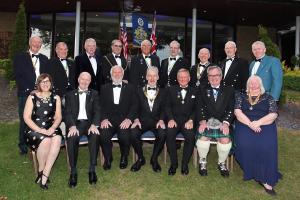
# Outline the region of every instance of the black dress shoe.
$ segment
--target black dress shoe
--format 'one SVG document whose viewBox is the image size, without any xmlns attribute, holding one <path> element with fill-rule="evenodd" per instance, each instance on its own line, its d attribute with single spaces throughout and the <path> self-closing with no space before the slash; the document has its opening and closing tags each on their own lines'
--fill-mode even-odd
<svg viewBox="0 0 300 200">
<path fill-rule="evenodd" d="M 229 177 L 229 170 L 227 168 L 225 163 L 223 162 L 224 163 L 220 163 L 218 164 L 218 168 L 220 172 L 220 174 L 224 177 Z"/>
<path fill-rule="evenodd" d="M 119 168 L 120 166 L 120 169 L 124 169 L 127 168 L 128 162 L 128 161 L 127 157 L 123 156 L 121 156 Z"/>
<path fill-rule="evenodd" d="M 272 196 L 276 196 L 277 194 L 275 190 L 273 189 L 275 188 L 269 189 L 268 189 L 261 183 L 259 183 L 264 189 L 266 193 Z"/>
<path fill-rule="evenodd" d="M 92 184 L 96 184 L 97 182 L 97 176 L 95 172 L 90 172 L 88 173 L 89 177 L 89 182 L 92 186 Z"/>
<path fill-rule="evenodd" d="M 76 187 L 77 183 L 77 174 L 70 174 L 69 183 L 69 187 L 72 188 Z"/>
<path fill-rule="evenodd" d="M 161 172 L 161 167 L 158 162 L 153 162 L 151 163 L 153 171 L 156 172 Z"/>
<path fill-rule="evenodd" d="M 188 175 L 189 174 L 189 170 L 188 165 L 183 165 L 181 171 L 182 175 Z"/>
<path fill-rule="evenodd" d="M 103 169 L 106 170 L 110 170 L 111 168 L 111 162 L 109 161 L 105 161 L 103 165 Z"/>
<path fill-rule="evenodd" d="M 133 172 L 139 171 L 141 168 L 141 166 L 145 165 L 146 161 L 145 162 L 145 158 L 140 158 L 142 159 L 139 159 L 132 165 L 131 170 Z"/>
<path fill-rule="evenodd" d="M 168 175 L 172 176 L 176 174 L 176 167 L 171 166 L 168 171 Z"/>
</svg>

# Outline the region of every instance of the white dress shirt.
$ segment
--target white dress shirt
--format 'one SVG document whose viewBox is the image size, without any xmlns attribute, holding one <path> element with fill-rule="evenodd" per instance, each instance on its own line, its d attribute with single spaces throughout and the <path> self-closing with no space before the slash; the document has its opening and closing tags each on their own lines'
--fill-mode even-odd
<svg viewBox="0 0 300 200">
<path fill-rule="evenodd" d="M 148 87 L 151 87 L 149 85 L 145 86 L 147 87 L 147 93 L 148 99 L 147 97 L 149 107 L 151 111 L 152 111 L 154 103 L 154 99 L 157 91 L 155 90 L 148 90 Z"/>
<path fill-rule="evenodd" d="M 121 87 L 113 87 L 113 94 L 114 104 L 118 105 L 119 104 L 120 96 L 122 85 L 122 83 L 113 83 L 113 85 L 121 85 Z"/>
<path fill-rule="evenodd" d="M 150 54 L 148 55 L 144 55 L 143 53 L 143 56 L 145 60 L 148 67 L 152 66 L 151 63 L 151 58 L 150 57 L 146 58 L 144 57 L 147 56 L 152 56 Z"/>
<path fill-rule="evenodd" d="M 171 59 L 173 60 L 170 59 L 171 57 L 168 58 L 168 75 L 169 75 L 176 61 L 178 60 L 179 56 L 178 55 L 174 58 L 177 60 Z"/>
<path fill-rule="evenodd" d="M 230 58 L 233 60 L 227 60 L 225 65 L 224 78 L 225 78 L 230 67 L 232 63 L 234 58 Z"/>
<path fill-rule="evenodd" d="M 40 63 L 39 58 L 35 57 L 36 56 L 32 57 L 32 55 L 33 53 L 29 50 L 32 61 L 32 62 L 34 69 L 36 77 L 36 81 L 37 79 L 40 74 Z M 39 53 L 38 53 L 34 55 L 39 55 Z"/>
<path fill-rule="evenodd" d="M 97 75 L 97 62 L 95 56 L 95 54 L 93 57 L 89 57 L 92 56 L 87 53 L 87 55 L 89 59 L 93 69 L 94 75 Z"/>
<path fill-rule="evenodd" d="M 78 92 L 79 98 L 79 113 L 77 119 L 80 120 L 85 120 L 89 118 L 87 118 L 86 109 L 86 95 L 88 94 L 84 93 L 80 94 Z M 82 91 L 80 88 L 79 91 Z"/>
<path fill-rule="evenodd" d="M 122 66 L 121 58 L 115 58 L 116 54 L 112 53 L 112 54 L 116 61 L 118 66 Z M 121 55 L 116 55 L 119 56 Z"/>
</svg>

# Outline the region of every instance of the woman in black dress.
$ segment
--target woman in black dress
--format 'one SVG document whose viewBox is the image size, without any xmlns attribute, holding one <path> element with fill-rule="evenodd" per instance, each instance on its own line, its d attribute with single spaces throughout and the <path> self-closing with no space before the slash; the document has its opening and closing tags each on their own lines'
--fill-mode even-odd
<svg viewBox="0 0 300 200">
<path fill-rule="evenodd" d="M 48 189 L 47 181 L 52 167 L 58 155 L 60 148 L 62 136 L 62 132 L 59 128 L 60 123 L 62 118 L 61 113 L 61 101 L 58 95 L 54 95 L 51 91 L 52 85 L 52 80 L 49 74 L 41 74 L 37 80 L 37 91 L 28 97 L 25 105 L 23 117 L 25 122 L 27 126 L 27 129 L 25 134 L 27 143 L 30 148 L 37 153 L 37 157 L 39 169 L 38 175 L 36 179 L 36 183 L 40 183 L 41 189 Z"/>
</svg>

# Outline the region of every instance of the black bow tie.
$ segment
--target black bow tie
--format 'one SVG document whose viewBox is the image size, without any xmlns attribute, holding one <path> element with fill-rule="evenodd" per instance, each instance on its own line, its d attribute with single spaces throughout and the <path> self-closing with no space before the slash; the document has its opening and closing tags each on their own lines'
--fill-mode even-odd
<svg viewBox="0 0 300 200">
<path fill-rule="evenodd" d="M 228 58 L 227 57 L 226 62 L 229 61 L 233 61 L 233 58 Z"/>
<path fill-rule="evenodd" d="M 176 60 L 176 58 L 174 58 L 170 57 L 170 61 L 174 60 L 175 62 Z"/>
<path fill-rule="evenodd" d="M 34 57 L 39 58 L 39 55 L 37 54 L 32 54 L 32 59 Z"/>
<path fill-rule="evenodd" d="M 68 59 L 61 58 L 60 61 L 66 61 Z"/>
<path fill-rule="evenodd" d="M 79 95 L 83 94 L 83 93 L 87 94 L 88 90 L 83 91 L 81 90 L 77 92 L 79 93 Z"/>
<path fill-rule="evenodd" d="M 150 56 L 145 56 L 145 60 L 147 58 L 150 58 Z"/>
<path fill-rule="evenodd" d="M 89 59 L 94 58 L 95 58 L 95 55 L 91 56 L 89 56 Z"/>
<path fill-rule="evenodd" d="M 113 88 L 117 88 L 115 87 L 121 88 L 121 84 L 113 84 Z"/>
<path fill-rule="evenodd" d="M 115 55 L 115 58 L 121 58 L 121 56 Z"/>
<path fill-rule="evenodd" d="M 219 91 L 220 89 L 221 88 L 216 88 L 212 87 L 213 90 Z"/>
<path fill-rule="evenodd" d="M 180 87 L 182 92 L 182 90 L 183 90 L 187 91 L 187 87 L 184 88 Z"/>
<path fill-rule="evenodd" d="M 262 59 L 261 58 L 259 59 L 255 59 L 255 62 L 261 62 Z"/>
<path fill-rule="evenodd" d="M 149 87 L 146 89 L 151 90 L 156 90 L 156 87 Z"/>
<path fill-rule="evenodd" d="M 199 63 L 199 67 L 203 67 L 206 68 L 206 65 L 200 64 Z"/>
</svg>

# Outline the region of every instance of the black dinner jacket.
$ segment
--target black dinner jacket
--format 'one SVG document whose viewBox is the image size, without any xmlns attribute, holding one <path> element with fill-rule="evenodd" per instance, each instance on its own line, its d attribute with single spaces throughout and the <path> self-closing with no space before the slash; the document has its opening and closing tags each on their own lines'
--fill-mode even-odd
<svg viewBox="0 0 300 200">
<path fill-rule="evenodd" d="M 104 83 L 104 84 L 112 82 L 111 77 L 110 71 L 113 66 L 117 65 L 116 59 L 115 59 L 113 54 L 111 53 L 108 54 L 104 56 L 103 55 L 102 64 L 102 79 Z M 123 80 L 127 80 L 128 82 L 128 77 L 129 69 L 127 65 L 127 61 L 123 55 L 119 55 L 121 56 L 121 61 L 122 67 L 124 70 L 124 75 Z"/>
<path fill-rule="evenodd" d="M 168 121 L 174 119 L 177 123 L 182 124 L 186 122 L 190 119 L 194 121 L 195 117 L 196 106 L 197 100 L 197 91 L 196 89 L 189 86 L 187 88 L 187 92 L 184 101 L 183 105 L 182 103 L 181 94 L 181 89 L 179 85 L 175 85 L 167 89 L 167 93 L 166 108 L 165 110 L 167 119 Z"/>
<path fill-rule="evenodd" d="M 166 87 L 168 84 L 168 82 L 170 86 L 177 85 L 177 73 L 179 69 L 184 68 L 188 70 L 190 70 L 190 67 L 187 60 L 185 58 L 179 57 L 174 64 L 172 70 L 171 69 L 169 76 L 168 73 L 169 58 L 162 60 L 159 75 L 159 86 L 162 88 Z"/>
<path fill-rule="evenodd" d="M 66 94 L 65 101 L 65 121 L 67 129 L 71 127 L 72 126 L 76 126 L 76 122 L 79 112 L 79 96 L 78 89 L 74 89 Z M 100 112 L 99 99 L 99 95 L 97 91 L 92 89 L 89 89 L 86 95 L 86 112 L 89 126 L 92 124 L 99 126 L 100 122 Z"/>
<path fill-rule="evenodd" d="M 191 79 L 189 83 L 190 86 L 193 87 L 199 87 L 196 84 L 198 80 L 197 77 L 197 71 L 198 65 L 201 63 L 197 63 L 197 64 L 191 67 L 190 72 Z M 208 67 L 213 65 L 215 64 L 209 63 L 206 67 L 202 73 L 201 77 L 200 78 L 200 85 L 207 85 L 210 83 L 208 82 L 207 69 Z"/>
<path fill-rule="evenodd" d="M 66 60 L 69 71 L 69 76 L 68 78 L 63 65 L 58 57 L 53 57 L 55 58 L 51 58 L 48 62 L 48 66 L 47 71 L 51 76 L 53 81 L 53 89 L 54 93 L 55 93 L 61 97 L 63 97 L 67 92 L 72 90 L 75 89 L 76 82 L 75 75 L 75 64 L 72 60 L 68 59 Z"/>
<path fill-rule="evenodd" d="M 136 117 L 136 110 L 137 102 L 136 93 L 136 89 L 133 85 L 129 84 L 123 82 L 122 85 L 120 96 L 119 105 L 115 105 L 114 103 L 113 94 L 113 88 L 112 83 L 108 83 L 104 85 L 101 86 L 100 100 L 101 112 L 101 121 L 105 119 L 109 119 L 111 122 L 111 120 L 115 123 L 119 123 L 125 119 L 127 118 L 131 120 L 132 122 Z"/>
<path fill-rule="evenodd" d="M 95 57 L 97 64 L 97 71 L 96 75 L 95 75 L 90 61 L 86 53 L 87 52 L 85 52 L 81 54 L 77 56 L 76 56 L 75 60 L 76 70 L 76 80 L 81 72 L 89 72 L 92 78 L 89 88 L 99 91 L 102 84 L 103 84 L 102 75 L 101 61 L 101 57 L 96 54 L 95 53 Z"/>
<path fill-rule="evenodd" d="M 165 120 L 165 104 L 166 96 L 165 89 L 159 89 L 153 105 L 152 112 L 150 109 L 147 98 L 144 91 L 145 91 L 145 87 L 139 87 L 137 93 L 138 100 L 137 113 L 137 117 L 141 122 L 142 124 L 151 122 L 156 123 L 160 120 Z"/>
<path fill-rule="evenodd" d="M 134 56 L 131 61 L 129 76 L 129 82 L 135 86 L 143 87 L 146 83 L 147 84 L 146 76 L 146 72 L 148 67 L 144 58 L 142 54 L 141 54 Z M 153 54 L 151 56 L 150 54 L 151 62 L 152 66 L 154 66 L 158 68 L 159 71 L 160 69 L 160 62 L 158 56 L 157 56 Z"/>
<path fill-rule="evenodd" d="M 232 87 L 228 86 L 220 86 L 220 89 L 218 93 L 217 99 L 215 102 L 212 89 L 210 85 L 206 85 L 208 86 L 200 86 L 200 90 L 199 99 L 197 106 L 197 120 L 201 121 L 202 120 L 206 120 L 206 121 L 212 117 L 216 118 L 217 119 L 222 122 L 225 121 L 229 122 L 230 124 L 233 122 L 234 116 L 234 90 Z"/>
<path fill-rule="evenodd" d="M 31 57 L 29 52 L 24 52 L 20 53 L 15 56 L 13 61 L 14 77 L 15 78 L 18 90 L 18 96 L 27 96 L 35 88 L 36 76 L 34 68 Z M 44 55 L 39 53 L 40 71 L 40 73 L 46 73 L 47 65 L 48 58 Z"/>
<path fill-rule="evenodd" d="M 220 63 L 220 67 L 222 68 L 223 77 L 222 82 L 221 84 L 225 86 L 230 86 L 234 87 L 234 89 L 240 92 L 245 92 L 246 90 L 246 83 L 248 79 L 249 75 L 249 66 L 248 61 L 242 58 L 240 58 L 236 57 L 232 62 L 226 75 L 226 77 L 224 77 L 226 63 L 226 59 L 224 60 Z"/>
</svg>

